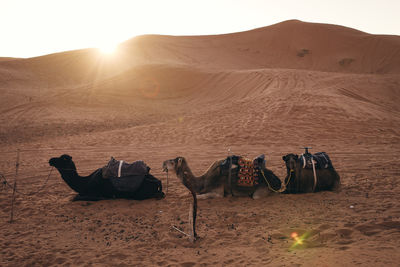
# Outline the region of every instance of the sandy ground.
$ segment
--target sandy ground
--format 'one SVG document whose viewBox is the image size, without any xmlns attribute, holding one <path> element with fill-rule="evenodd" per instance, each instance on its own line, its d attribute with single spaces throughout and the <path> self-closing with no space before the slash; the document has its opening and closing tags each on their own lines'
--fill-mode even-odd
<svg viewBox="0 0 400 267">
<path fill-rule="evenodd" d="M 399 239 L 400 235 L 400 169 L 397 158 L 400 152 L 400 37 L 371 35 L 339 26 L 290 21 L 264 28 L 230 35 L 191 37 L 145 36 L 132 39 L 121 46 L 119 54 L 112 58 L 106 58 L 91 50 L 73 51 L 29 59 L 0 61 L 0 171 L 11 183 L 14 178 L 17 149 L 21 151 L 17 190 L 26 194 L 41 189 L 50 171 L 48 159 L 63 154 L 71 155 L 81 175 L 86 175 L 105 164 L 111 156 L 128 161 L 143 160 L 152 168 L 152 174 L 162 180 L 166 190 L 166 176 L 161 171 L 162 161 L 184 155 L 195 174 L 200 175 L 215 160 L 226 157 L 229 148 L 233 153 L 253 157 L 265 152 L 268 167 L 283 180 L 287 172 L 281 157 L 289 153 L 302 153 L 301 146 L 313 146 L 312 152 L 324 151 L 329 154 L 342 180 L 342 189 L 339 193 L 327 192 L 293 195 L 274 194 L 264 199 L 226 197 L 222 199 L 199 200 L 197 229 L 200 239 L 193 244 L 183 235 L 172 229 L 174 225 L 187 232 L 190 197 L 186 188 L 174 177 L 170 177 L 167 197 L 161 200 L 107 200 L 96 202 L 72 202 L 75 193 L 64 183 L 57 172 L 53 171 L 45 187 L 34 195 L 17 194 L 13 224 L 9 224 L 12 190 L 4 186 L 0 192 L 0 247 L 0 266 L 266 266 L 397 266 L 400 261 Z M 294 231 L 305 240 L 298 245 L 291 236 Z"/>
</svg>

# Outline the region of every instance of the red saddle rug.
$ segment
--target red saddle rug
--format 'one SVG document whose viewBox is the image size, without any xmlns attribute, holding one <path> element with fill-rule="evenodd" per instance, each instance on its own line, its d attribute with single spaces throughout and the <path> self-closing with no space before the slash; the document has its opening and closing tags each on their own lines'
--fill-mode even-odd
<svg viewBox="0 0 400 267">
<path fill-rule="evenodd" d="M 258 172 L 253 160 L 246 158 L 240 157 L 238 161 L 239 168 L 237 184 L 239 186 L 247 187 L 251 187 L 257 185 L 258 183 Z"/>
</svg>

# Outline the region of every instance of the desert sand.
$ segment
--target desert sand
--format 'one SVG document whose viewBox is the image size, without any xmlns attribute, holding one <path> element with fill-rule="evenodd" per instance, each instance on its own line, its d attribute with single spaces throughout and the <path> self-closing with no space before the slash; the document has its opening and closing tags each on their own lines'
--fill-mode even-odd
<svg viewBox="0 0 400 267">
<path fill-rule="evenodd" d="M 121 44 L 115 56 L 104 56 L 94 49 L 72 51 L 25 59 L 4 58 L 0 60 L 0 172 L 13 184 L 17 151 L 21 150 L 17 188 L 21 193 L 40 192 L 30 196 L 17 193 L 13 221 L 9 224 L 12 190 L 5 185 L 0 192 L 0 266 L 315 266 L 398 266 L 400 259 L 400 196 L 398 155 L 400 148 L 400 36 L 373 35 L 336 25 L 307 23 L 293 20 L 250 31 L 216 36 L 139 36 Z M 197 176 L 216 160 L 227 157 L 229 149 L 235 154 L 252 158 L 264 152 L 269 168 L 283 180 L 286 174 L 282 156 L 289 153 L 302 153 L 301 146 L 312 146 L 312 152 L 326 151 L 341 177 L 342 187 L 340 193 L 328 192 L 291 195 L 275 194 L 263 199 L 226 197 L 222 199 L 198 200 L 197 231 L 201 238 L 194 243 L 171 227 L 175 225 L 184 231 L 188 229 L 188 212 L 192 197 L 174 175 L 169 177 L 168 195 L 162 200 L 152 199 L 141 201 L 119 199 L 94 202 L 71 202 L 75 194 L 63 181 L 55 169 L 44 186 L 49 170 L 48 159 L 64 154 L 71 155 L 81 175 L 87 175 L 107 162 L 110 156 L 128 161 L 143 160 L 152 168 L 151 173 L 162 181 L 166 190 L 166 175 L 161 171 L 162 161 L 184 155 Z M 303 237 L 303 244 L 296 244 L 291 236 L 294 232 Z"/>
</svg>

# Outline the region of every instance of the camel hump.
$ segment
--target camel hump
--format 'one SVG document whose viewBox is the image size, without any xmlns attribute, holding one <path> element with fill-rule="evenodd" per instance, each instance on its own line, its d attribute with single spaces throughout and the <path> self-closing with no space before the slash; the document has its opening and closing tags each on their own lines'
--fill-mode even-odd
<svg viewBox="0 0 400 267">
<path fill-rule="evenodd" d="M 149 173 L 150 168 L 142 161 L 136 161 L 132 163 L 128 163 L 124 161 L 120 160 L 116 160 L 112 156 L 110 160 L 102 169 L 102 174 L 104 179 L 115 178 L 130 176 L 143 176 Z"/>
</svg>

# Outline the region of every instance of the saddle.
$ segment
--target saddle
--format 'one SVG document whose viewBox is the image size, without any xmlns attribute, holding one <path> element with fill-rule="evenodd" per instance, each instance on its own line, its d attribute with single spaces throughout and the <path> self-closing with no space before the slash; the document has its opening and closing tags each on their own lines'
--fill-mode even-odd
<svg viewBox="0 0 400 267">
<path fill-rule="evenodd" d="M 118 178 L 127 176 L 138 175 L 145 175 L 149 173 L 150 168 L 142 161 L 136 161 L 132 163 L 128 163 L 121 160 L 120 161 L 115 159 L 116 158 L 111 157 L 111 158 L 107 165 L 105 165 L 102 169 L 102 175 L 104 179 L 114 178 Z"/>
<path fill-rule="evenodd" d="M 115 160 L 112 156 L 110 160 L 102 169 L 102 175 L 103 179 L 109 179 L 114 188 L 119 191 L 124 192 L 134 192 L 138 190 L 145 180 L 146 177 L 151 176 L 149 173 L 150 168 L 142 161 L 136 161 L 132 163 L 128 163 L 121 160 Z"/>
<path fill-rule="evenodd" d="M 263 154 L 252 160 L 241 156 L 234 155 L 225 159 L 221 164 L 221 174 L 225 175 L 229 174 L 229 168 L 236 167 L 231 169 L 231 177 L 237 177 L 237 186 L 250 187 L 255 186 L 259 184 L 259 177 L 261 169 L 265 168 L 265 163 L 266 163 L 264 154 Z"/>
<path fill-rule="evenodd" d="M 304 168 L 308 169 L 312 169 L 313 168 L 312 164 L 312 160 L 314 160 L 316 170 L 317 169 L 323 169 L 332 168 L 332 163 L 328 155 L 324 152 L 318 152 L 314 154 L 306 153 L 301 155 L 299 159 L 303 167 Z"/>
</svg>

